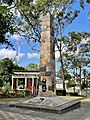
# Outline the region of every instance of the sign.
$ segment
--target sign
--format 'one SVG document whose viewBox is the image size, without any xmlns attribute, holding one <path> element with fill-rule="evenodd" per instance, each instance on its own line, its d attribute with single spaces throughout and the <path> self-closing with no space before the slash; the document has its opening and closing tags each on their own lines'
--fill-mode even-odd
<svg viewBox="0 0 90 120">
<path fill-rule="evenodd" d="M 44 67 L 40 67 L 40 70 L 41 72 L 45 72 L 46 70 L 46 66 Z"/>
<path fill-rule="evenodd" d="M 51 76 L 51 72 L 46 72 L 45 75 L 47 76 Z"/>
</svg>

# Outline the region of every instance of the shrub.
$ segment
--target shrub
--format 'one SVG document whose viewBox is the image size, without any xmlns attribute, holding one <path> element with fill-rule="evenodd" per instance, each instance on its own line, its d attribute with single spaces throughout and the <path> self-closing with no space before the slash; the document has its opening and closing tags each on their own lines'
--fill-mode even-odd
<svg viewBox="0 0 90 120">
<path fill-rule="evenodd" d="M 18 93 L 18 95 L 22 96 L 20 97 L 25 97 L 26 95 L 26 91 L 24 90 L 20 90 Z"/>
<path fill-rule="evenodd" d="M 6 95 L 8 95 L 10 90 L 10 88 L 11 87 L 7 86 L 3 89 L 3 94 Z"/>
<path fill-rule="evenodd" d="M 69 92 L 71 93 L 67 93 L 71 96 L 78 96 L 78 93 L 76 92 L 72 93 L 74 92 Z"/>
<path fill-rule="evenodd" d="M 10 90 L 9 93 L 9 97 L 15 97 L 16 93 L 15 94 L 15 90 Z"/>
<path fill-rule="evenodd" d="M 66 96 L 66 90 L 56 90 L 56 95 L 65 96 Z"/>
</svg>

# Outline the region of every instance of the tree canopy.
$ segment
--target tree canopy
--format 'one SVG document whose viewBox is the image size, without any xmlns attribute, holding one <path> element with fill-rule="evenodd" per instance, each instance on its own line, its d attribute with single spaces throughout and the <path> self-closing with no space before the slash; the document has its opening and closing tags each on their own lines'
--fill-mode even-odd
<svg viewBox="0 0 90 120">
<path fill-rule="evenodd" d="M 31 63 L 25 67 L 26 70 L 30 70 L 37 71 L 39 70 L 39 65 L 37 64 Z"/>
<path fill-rule="evenodd" d="M 56 45 L 60 54 L 60 59 L 62 75 L 63 83 L 63 88 L 65 91 L 65 79 L 64 66 L 64 62 L 63 49 L 62 51 L 64 40 L 64 32 L 67 26 L 71 24 L 72 24 L 73 20 L 79 15 L 80 11 L 79 7 L 77 8 L 74 7 L 75 3 L 79 1 L 77 0 L 36 0 L 35 4 L 28 0 L 23 0 L 19 2 L 17 2 L 18 0 L 15 1 L 18 3 L 15 3 L 15 8 L 20 12 L 21 16 L 21 21 L 19 21 L 19 27 L 17 24 L 17 33 L 24 36 L 28 41 L 28 42 L 33 50 L 36 43 L 41 41 L 41 19 L 42 15 L 46 15 L 49 14 L 52 18 L 53 23 L 52 28 L 54 32 L 52 35 L 53 39 L 52 39 L 54 46 Z M 84 0 L 79 0 L 80 4 L 81 7 L 84 8 Z M 10 3 L 10 0 L 9 0 L 8 4 L 10 4 L 13 2 Z"/>
<path fill-rule="evenodd" d="M 74 6 L 77 1 L 77 0 L 45 0 L 36 0 L 36 2 L 34 3 L 27 1 L 23 2 L 22 0 L 19 5 L 18 3 L 17 6 L 17 7 L 22 16 L 25 20 L 27 24 L 21 30 L 22 32 L 23 30 L 28 39 L 28 42 L 32 48 L 33 50 L 36 42 L 40 42 L 41 38 L 41 19 L 42 15 L 46 15 L 49 14 L 52 18 L 53 23 L 52 27 L 52 31 L 54 31 L 52 35 L 52 39 L 54 46 L 56 45 L 60 54 L 60 59 L 62 74 L 63 84 L 63 88 L 65 91 L 65 84 L 64 79 L 65 81 L 64 69 L 63 56 L 62 52 L 62 48 L 64 33 L 65 30 L 68 25 L 72 24 L 73 20 L 77 17 L 80 12 L 80 9 L 81 7 L 84 8 L 84 1 L 82 0 L 78 1 L 80 2 L 80 8 L 74 8 Z M 33 40 L 34 45 L 32 46 L 31 44 Z"/>
<path fill-rule="evenodd" d="M 9 83 L 7 82 L 11 83 L 11 77 L 15 69 L 16 70 L 24 70 L 24 68 L 23 67 L 19 67 L 18 65 L 13 64 L 13 61 L 11 59 L 7 58 L 0 60 L 0 82 L 2 85 L 4 81 L 5 82 Z"/>
<path fill-rule="evenodd" d="M 8 6 L 4 6 L 0 5 L 0 44 L 6 44 L 8 48 L 8 46 L 9 46 L 13 47 L 12 43 L 5 37 L 6 33 L 8 33 L 13 34 L 14 30 L 13 26 L 14 22 L 12 11 L 11 13 L 10 10 L 6 7 Z"/>
</svg>

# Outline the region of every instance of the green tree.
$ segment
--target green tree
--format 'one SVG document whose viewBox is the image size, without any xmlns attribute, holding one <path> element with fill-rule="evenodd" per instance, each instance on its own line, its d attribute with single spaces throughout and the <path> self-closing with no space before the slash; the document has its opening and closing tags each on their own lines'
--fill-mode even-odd
<svg viewBox="0 0 90 120">
<path fill-rule="evenodd" d="M 14 25 L 14 18 L 12 12 L 11 13 L 7 6 L 4 6 L 0 5 L 0 45 L 4 44 L 8 45 L 6 47 L 10 46 L 13 47 L 12 43 L 5 37 L 6 33 L 8 33 L 13 34 L 14 32 L 13 23 Z"/>
<path fill-rule="evenodd" d="M 37 0 L 35 4 L 34 4 L 30 1 L 28 1 L 24 0 L 16 4 L 19 11 L 25 20 L 26 20 L 27 24 L 25 22 L 24 28 L 23 26 L 21 30 L 19 26 L 19 30 L 20 30 L 26 34 L 26 39 L 28 36 L 28 41 L 33 50 L 34 48 L 34 46 L 31 46 L 32 42 L 30 41 L 32 40 L 35 42 L 33 43 L 40 42 L 41 34 L 40 35 L 41 29 L 41 17 L 42 15 L 46 15 L 48 13 L 52 16 L 54 23 L 53 28 L 54 26 L 54 32 L 55 34 L 53 35 L 54 39 L 53 37 L 54 44 L 56 44 L 58 49 L 60 53 L 60 59 L 62 72 L 63 86 L 64 91 L 65 89 L 65 83 L 64 66 L 63 60 L 62 47 L 63 39 L 64 35 L 64 31 L 68 25 L 72 23 L 74 19 L 78 16 L 79 10 L 79 8 L 75 10 L 73 7 L 74 3 L 78 0 L 69 0 L 71 1 L 65 0 L 66 1 L 62 0 Z M 84 0 L 80 0 L 80 4 L 83 9 L 84 7 Z"/>
<path fill-rule="evenodd" d="M 20 71 L 25 70 L 25 68 L 21 66 L 18 65 L 18 64 L 14 64 L 13 63 L 14 67 L 13 71 L 19 71 L 22 70 Z"/>
<path fill-rule="evenodd" d="M 67 49 L 66 50 L 64 56 L 65 54 L 65 57 L 64 64 L 65 62 L 69 70 L 71 69 L 72 73 L 74 76 L 74 81 L 77 81 L 77 79 L 80 85 L 80 91 L 81 89 L 82 79 L 81 74 L 82 76 L 83 69 L 88 67 L 90 63 L 90 46 L 89 41 L 90 33 L 84 32 L 81 33 L 77 32 L 71 32 L 69 35 L 68 39 L 67 37 L 66 40 L 64 42 Z M 85 77 L 85 73 L 84 71 L 84 75 Z"/>
<path fill-rule="evenodd" d="M 12 60 L 10 60 L 7 58 L 3 59 L 0 61 L 0 81 L 4 82 L 2 83 L 7 82 L 11 82 L 11 76 L 13 72 L 14 66 Z"/>
<path fill-rule="evenodd" d="M 34 4 L 30 2 L 30 3 L 26 1 L 27 2 L 21 2 L 18 6 L 18 8 L 21 14 L 27 22 L 28 23 L 27 26 L 24 27 L 24 30 L 27 34 L 30 46 L 31 46 L 31 40 L 33 40 L 35 44 L 35 42 L 40 42 L 41 34 L 40 35 L 41 31 L 41 17 L 42 15 L 46 15 L 48 14 L 52 16 L 53 25 L 52 28 L 54 31 L 53 35 L 52 33 L 53 38 L 52 40 L 54 45 L 56 45 L 60 54 L 60 59 L 62 74 L 63 84 L 63 88 L 65 91 L 65 87 L 64 68 L 63 60 L 62 49 L 62 45 L 63 41 L 64 31 L 68 25 L 72 23 L 74 19 L 78 16 L 79 11 L 79 7 L 78 9 L 74 9 L 73 7 L 74 3 L 76 3 L 77 0 L 73 1 L 75 0 L 68 0 L 70 1 L 66 0 L 65 1 L 63 0 L 37 0 L 35 4 Z M 83 4 L 81 4 L 81 7 L 83 7 Z M 33 46 L 32 48 L 34 49 Z M 83 3 L 82 1 L 81 3 Z"/>
<path fill-rule="evenodd" d="M 70 80 L 71 79 L 71 75 L 69 73 L 67 69 L 64 69 L 65 76 L 65 80 Z M 62 72 L 61 69 L 57 71 L 57 77 L 60 77 L 61 79 L 62 75 L 61 76 Z"/>
<path fill-rule="evenodd" d="M 22 22 L 18 22 L 20 23 L 19 28 L 17 26 L 17 31 L 20 35 L 22 31 L 23 32 L 25 37 L 28 38 L 28 42 L 33 50 L 35 50 L 34 47 L 36 45 L 32 45 L 32 43 L 40 42 L 41 34 L 41 17 L 42 15 L 46 15 L 48 14 L 52 16 L 53 25 L 52 29 L 54 30 L 54 34 L 52 34 L 53 38 L 52 40 L 54 45 L 56 45 L 60 54 L 60 59 L 62 74 L 63 84 L 63 88 L 65 91 L 65 83 L 64 66 L 63 60 L 62 47 L 63 39 L 64 35 L 64 31 L 68 25 L 72 23 L 74 19 L 78 16 L 79 11 L 79 7 L 78 9 L 73 8 L 75 2 L 76 4 L 77 0 L 74 1 L 74 0 L 56 0 L 37 0 L 35 4 L 34 5 L 31 1 L 25 0 L 24 0 L 17 3 L 16 6 L 21 14 L 21 15 L 24 19 L 27 22 L 24 24 Z M 80 0 L 81 7 L 84 8 L 84 1 L 82 0 Z M 23 28 L 22 25 L 23 24 Z"/>
<path fill-rule="evenodd" d="M 11 83 L 11 77 L 12 75 L 15 70 L 24 70 L 24 68 L 17 65 L 13 64 L 13 61 L 11 59 L 7 58 L 3 59 L 0 61 L 0 82 L 2 86 L 4 82 L 9 83 Z"/>
<path fill-rule="evenodd" d="M 27 71 L 28 70 L 32 70 L 37 71 L 39 70 L 39 68 L 38 64 L 31 63 L 25 67 Z"/>
<path fill-rule="evenodd" d="M 28 42 L 28 43 L 30 46 L 32 50 L 40 51 L 36 49 L 35 50 L 35 46 L 39 43 L 40 45 L 41 33 L 41 10 L 38 9 L 37 6 L 30 1 L 24 1 L 26 0 L 22 1 L 19 3 L 17 3 L 17 7 L 21 15 L 25 22 L 23 23 L 21 22 L 21 26 L 20 24 L 18 28 L 17 26 L 17 32 L 21 35 L 22 35 L 21 32 L 22 32 L 24 37 L 25 37 Z M 22 25 L 23 24 L 23 27 Z"/>
</svg>

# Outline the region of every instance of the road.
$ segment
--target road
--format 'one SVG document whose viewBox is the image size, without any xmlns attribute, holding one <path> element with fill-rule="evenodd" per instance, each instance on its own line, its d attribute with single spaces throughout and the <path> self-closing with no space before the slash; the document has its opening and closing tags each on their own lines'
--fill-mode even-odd
<svg viewBox="0 0 90 120">
<path fill-rule="evenodd" d="M 23 109 L 16 108 L 12 108 L 7 106 L 0 106 L 0 120 L 90 120 L 90 103 L 86 103 L 88 104 L 82 104 L 80 108 L 74 110 L 63 114 L 57 114 L 49 113 L 34 111 Z"/>
</svg>

